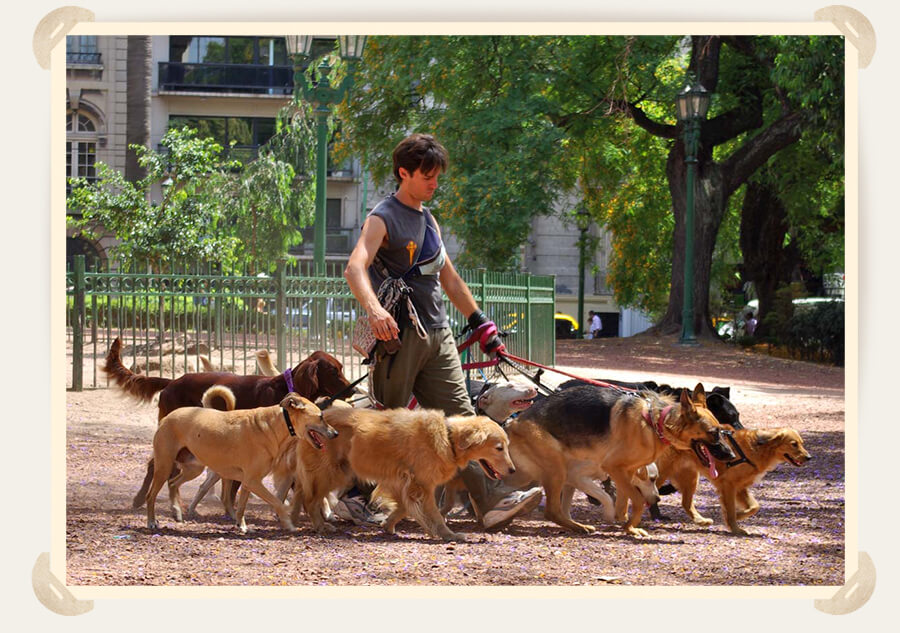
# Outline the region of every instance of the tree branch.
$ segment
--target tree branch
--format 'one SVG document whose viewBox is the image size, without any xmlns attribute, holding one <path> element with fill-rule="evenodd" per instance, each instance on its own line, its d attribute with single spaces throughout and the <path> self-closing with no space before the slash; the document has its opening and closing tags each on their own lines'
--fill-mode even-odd
<svg viewBox="0 0 900 633">
<path fill-rule="evenodd" d="M 760 167 L 771 158 L 774 154 L 799 140 L 801 135 L 801 113 L 793 112 L 779 119 L 757 136 L 749 140 L 729 158 L 722 163 L 722 170 L 726 196 L 730 195 L 739 187 Z"/>
</svg>

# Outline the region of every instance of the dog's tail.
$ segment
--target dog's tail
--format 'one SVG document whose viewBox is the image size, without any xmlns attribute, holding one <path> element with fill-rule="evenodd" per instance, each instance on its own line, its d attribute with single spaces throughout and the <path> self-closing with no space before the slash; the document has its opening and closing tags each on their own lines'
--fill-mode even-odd
<svg viewBox="0 0 900 633">
<path fill-rule="evenodd" d="M 120 356 L 121 346 L 121 340 L 117 337 L 113 342 L 107 354 L 103 370 L 123 392 L 148 403 L 157 392 L 163 390 L 172 380 L 167 378 L 145 376 L 134 373 L 122 364 Z"/>
<path fill-rule="evenodd" d="M 236 405 L 236 399 L 231 389 L 223 385 L 213 385 L 205 391 L 201 399 L 202 406 L 206 408 L 211 408 L 226 411 L 231 411 L 235 409 Z"/>
<path fill-rule="evenodd" d="M 261 375 L 268 376 L 276 376 L 280 374 L 275 365 L 268 350 L 258 350 L 255 354 Z"/>
</svg>

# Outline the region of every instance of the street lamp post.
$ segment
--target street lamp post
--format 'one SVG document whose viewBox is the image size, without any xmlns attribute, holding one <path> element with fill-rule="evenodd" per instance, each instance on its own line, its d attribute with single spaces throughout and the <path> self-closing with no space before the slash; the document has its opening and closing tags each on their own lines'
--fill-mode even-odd
<svg viewBox="0 0 900 633">
<path fill-rule="evenodd" d="M 682 323 L 682 331 L 679 343 L 686 345 L 697 345 L 694 328 L 694 202 L 694 186 L 697 164 L 697 152 L 702 122 L 706 116 L 710 101 L 710 94 L 698 83 L 686 87 L 676 98 L 677 116 L 684 128 L 685 160 L 687 165 L 686 184 L 685 248 L 684 261 L 684 285 Z"/>
<path fill-rule="evenodd" d="M 328 120 L 332 106 L 340 102 L 350 88 L 352 72 L 348 72 L 343 81 L 338 86 L 332 86 L 329 77 L 331 68 L 325 58 L 318 66 L 318 79 L 310 84 L 305 80 L 303 62 L 308 61 L 312 65 L 311 56 L 315 37 L 308 35 L 293 35 L 286 37 L 288 50 L 294 65 L 294 95 L 298 98 L 301 93 L 306 101 L 314 105 L 317 125 L 317 154 L 314 235 L 314 257 L 315 275 L 320 276 L 325 274 L 326 233 L 326 199 Z M 348 62 L 351 67 L 361 59 L 366 39 L 364 35 L 339 36 L 342 59 Z M 328 37 L 323 39 L 334 40 Z"/>
</svg>

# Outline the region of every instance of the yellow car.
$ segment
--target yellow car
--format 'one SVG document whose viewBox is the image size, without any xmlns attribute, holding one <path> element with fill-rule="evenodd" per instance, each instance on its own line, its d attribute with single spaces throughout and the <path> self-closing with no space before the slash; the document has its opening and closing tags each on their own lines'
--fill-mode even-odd
<svg viewBox="0 0 900 633">
<path fill-rule="evenodd" d="M 578 323 L 576 319 L 569 315 L 564 313 L 557 312 L 554 314 L 556 338 L 561 339 L 568 339 L 575 338 L 576 334 L 578 331 Z"/>
</svg>

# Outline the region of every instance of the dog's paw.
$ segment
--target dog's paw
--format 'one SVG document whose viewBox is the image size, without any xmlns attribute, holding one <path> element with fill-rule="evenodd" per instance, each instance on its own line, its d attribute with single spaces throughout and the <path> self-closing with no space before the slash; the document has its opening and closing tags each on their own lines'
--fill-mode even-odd
<svg viewBox="0 0 900 633">
<path fill-rule="evenodd" d="M 451 532 L 448 534 L 442 535 L 441 539 L 446 542 L 467 542 L 466 536 L 459 533 Z"/>
<path fill-rule="evenodd" d="M 147 529 L 151 531 L 158 531 L 159 527 L 158 522 L 154 520 L 155 521 L 148 521 L 147 525 Z"/>
<path fill-rule="evenodd" d="M 591 525 L 585 524 L 581 524 L 576 522 L 574 525 L 577 532 L 587 534 L 591 534 L 596 532 L 596 527 Z"/>
<path fill-rule="evenodd" d="M 704 517 L 698 515 L 698 516 L 693 519 L 693 522 L 698 525 L 707 526 L 713 524 L 713 520 L 708 518 Z"/>
<path fill-rule="evenodd" d="M 731 533 L 736 536 L 748 536 L 751 534 L 739 526 L 735 526 L 735 527 L 731 529 Z"/>
<path fill-rule="evenodd" d="M 626 533 L 630 535 L 635 537 L 642 538 L 649 537 L 649 533 L 644 529 L 635 527 L 627 526 L 626 529 Z"/>
</svg>

